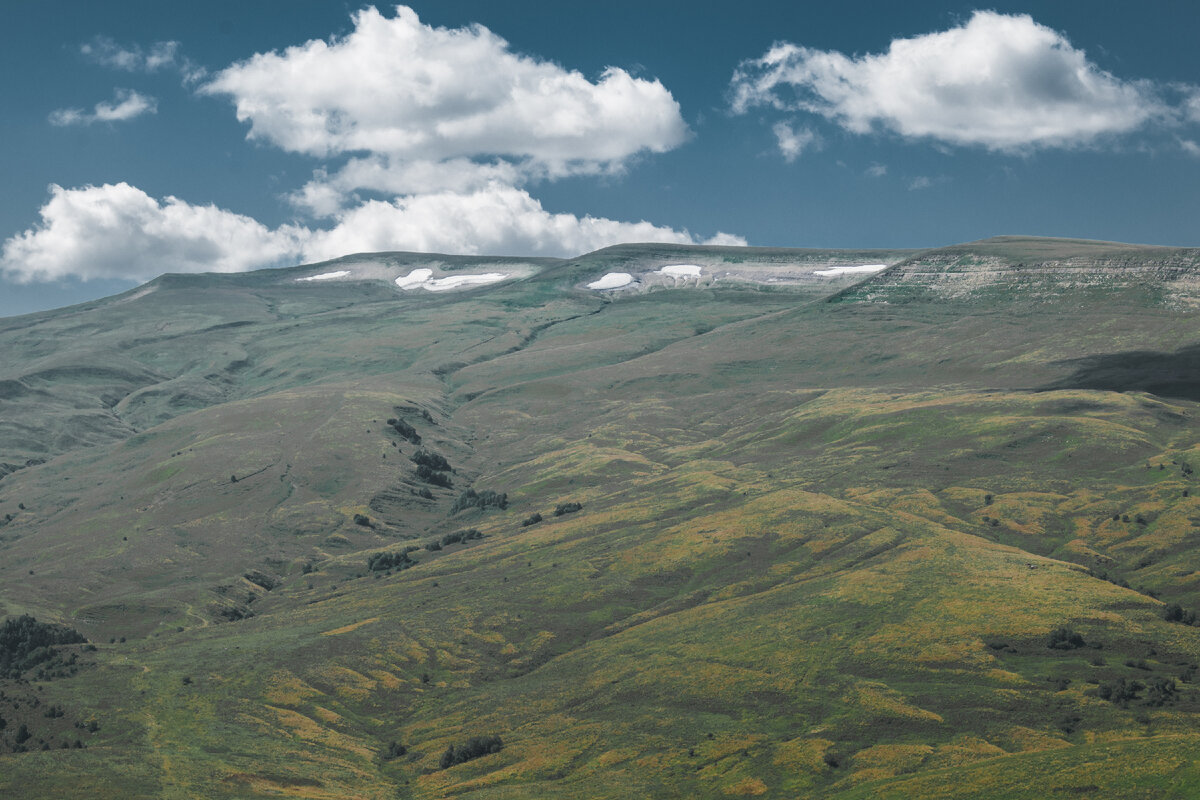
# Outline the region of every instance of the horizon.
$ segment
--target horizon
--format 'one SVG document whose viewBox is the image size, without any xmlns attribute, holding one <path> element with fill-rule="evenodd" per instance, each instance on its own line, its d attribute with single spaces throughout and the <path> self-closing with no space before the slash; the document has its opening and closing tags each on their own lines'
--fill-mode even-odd
<svg viewBox="0 0 1200 800">
<path fill-rule="evenodd" d="M 168 272 L 234 272 L 319 262 L 355 253 L 405 250 L 466 255 L 576 256 L 619 243 L 667 242 L 817 249 L 927 249 L 1009 235 L 1194 247 L 1200 153 L 1200 77 L 1185 55 L 1200 9 L 1153 7 L 1106 22 L 1084 2 L 971 4 L 931 0 L 896 8 L 880 1 L 856 12 L 766 4 L 751 14 L 731 4 L 688 18 L 667 2 L 583 10 L 569 20 L 541 1 L 513 9 L 470 0 L 381 4 L 276 3 L 288 14 L 250 13 L 228 1 L 197 8 L 140 8 L 63 1 L 23 6 L 10 27 L 9 75 L 31 75 L 5 84 L 8 191 L 0 201 L 0 317 L 56 308 L 115 294 Z"/>
</svg>

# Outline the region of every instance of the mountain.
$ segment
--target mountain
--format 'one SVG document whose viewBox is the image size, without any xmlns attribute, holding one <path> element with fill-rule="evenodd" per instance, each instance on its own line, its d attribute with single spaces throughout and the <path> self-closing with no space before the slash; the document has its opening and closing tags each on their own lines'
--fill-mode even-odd
<svg viewBox="0 0 1200 800">
<path fill-rule="evenodd" d="M 1200 788 L 1200 719 L 1196 492 L 1200 250 L 1005 236 L 927 251 L 856 251 L 625 245 L 566 260 L 386 253 L 238 275 L 165 275 L 124 295 L 0 323 L 0 720 L 0 792 L 6 797 L 622 798 L 627 797 L 1190 797 Z"/>
</svg>

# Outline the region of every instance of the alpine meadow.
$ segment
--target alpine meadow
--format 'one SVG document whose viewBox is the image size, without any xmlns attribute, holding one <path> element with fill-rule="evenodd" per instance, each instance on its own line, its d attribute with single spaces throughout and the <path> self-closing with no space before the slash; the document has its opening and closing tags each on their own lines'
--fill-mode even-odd
<svg viewBox="0 0 1200 800">
<path fill-rule="evenodd" d="M 166 275 L 121 296 L 4 321 L 1 513 L 5 747 L 0 792 L 9 797 L 910 797 L 1185 796 L 1200 782 L 1196 540 L 1197 401 L 1194 305 L 1200 298 L 1200 251 L 1066 240 L 1001 238 L 929 251 L 840 251 L 626 245 L 563 261 L 376 253 L 305 267 L 230 275 Z M 587 288 L 613 273 L 629 279 L 616 289 Z M 466 276 L 510 276 L 482 287 Z"/>
</svg>

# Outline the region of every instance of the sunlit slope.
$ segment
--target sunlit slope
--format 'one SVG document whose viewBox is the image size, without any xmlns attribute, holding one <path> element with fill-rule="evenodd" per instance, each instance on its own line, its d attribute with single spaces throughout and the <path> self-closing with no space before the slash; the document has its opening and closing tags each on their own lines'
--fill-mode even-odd
<svg viewBox="0 0 1200 800">
<path fill-rule="evenodd" d="M 74 676 L 6 686 L 4 744 L 21 721 L 33 732 L 31 752 L 0 754 L 0 793 L 17 797 L 347 797 L 1188 797 L 1198 790 L 1198 628 L 1166 619 L 1169 604 L 1200 608 L 1194 532 L 1200 515 L 1191 466 L 1200 460 L 1196 399 L 1183 392 L 1106 391 L 1132 350 L 1159 355 L 1170 370 L 1198 338 L 1191 316 L 1163 296 L 1120 284 L 1064 305 L 1012 284 L 994 302 L 925 292 L 900 304 L 867 296 L 904 264 L 831 297 L 805 286 L 650 285 L 604 295 L 579 288 L 583 279 L 619 266 L 646 274 L 692 254 L 647 252 L 638 267 L 620 250 L 548 267 L 520 281 L 454 295 L 397 295 L 384 281 L 322 291 L 364 293 L 363 299 L 227 329 L 248 357 L 218 402 L 166 415 L 137 433 L 19 470 L 0 481 L 0 601 L 9 615 L 27 611 L 75 625 L 99 645 Z M 414 444 L 386 419 L 400 418 L 454 467 L 447 489 L 417 476 Z M 445 749 L 488 734 L 503 738 L 501 751 L 443 768 Z M 507 507 L 454 509 L 465 488 L 507 492 Z M 372 570 L 368 559 L 409 549 L 410 566 Z M 1024 242 L 1020 247 L 1076 251 L 1096 243 Z M 57 750 L 63 736 L 82 738 L 85 749 Z M 44 705 L 65 707 L 63 719 L 46 719 Z"/>
<path fill-rule="evenodd" d="M 1146 455 L 1194 443 L 1174 425 L 1136 410 L 1137 399 L 1096 402 L 1083 446 L 1111 461 L 1079 468 L 1088 488 L 1071 490 L 1068 465 L 1046 485 L 1037 464 L 1009 451 L 1007 467 L 972 476 L 944 469 L 933 454 L 973 438 L 998 449 L 1038 426 L 1063 421 L 1062 406 L 1086 396 L 927 397 L 915 408 L 878 394 L 775 397 L 776 415 L 725 418 L 727 442 L 706 438 L 717 423 L 701 409 L 722 399 L 704 396 L 671 411 L 681 428 L 635 426 L 662 413 L 659 403 L 631 403 L 600 418 L 592 440 L 546 451 L 539 461 L 485 476 L 487 484 L 513 488 L 511 509 L 455 517 L 485 533 L 480 542 L 417 554 L 419 565 L 389 576 L 365 574 L 365 555 L 327 559 L 310 576 L 293 572 L 257 602 L 255 617 L 102 647 L 101 666 L 87 675 L 46 685 L 54 700 L 86 686 L 104 702 L 72 697 L 104 719 L 103 739 L 73 758 L 121 781 L 121 761 L 98 758 L 106 741 L 117 752 L 144 751 L 150 780 L 174 783 L 190 796 L 235 797 L 278 792 L 383 796 L 401 786 L 416 796 L 621 796 L 754 792 L 831 794 L 889 776 L 971 764 L 981 787 L 1009 784 L 1013 769 L 1091 756 L 1099 746 L 1127 754 L 1126 782 L 1193 740 L 1197 696 L 1187 683 L 1168 707 L 1121 706 L 1087 695 L 1096 680 L 1183 674 L 1198 656 L 1193 629 L 1163 621 L 1159 600 L 1089 575 L 1084 566 L 1035 554 L 1065 529 L 1083 537 L 1107 527 L 1110 510 L 1156 501 L 1177 518 L 1192 509 L 1179 473 L 1144 469 Z M 502 753 L 444 771 L 436 763 L 448 743 L 497 731 L 507 742 Z M 1152 529 L 1125 524 L 1122 540 L 1145 549 L 1188 528 L 1157 518 Z M 954 420 L 921 436 L 929 450 L 911 450 L 913 410 Z M 1089 644 L 1058 652 L 1045 646 L 1050 630 L 1071 625 Z M 384 763 L 378 755 L 392 739 L 406 743 L 409 755 Z M 584 510 L 555 519 L 552 506 L 571 498 Z M 903 476 L 878 458 L 909 460 L 912 471 Z M 548 519 L 526 528 L 519 522 L 535 509 Z M 1006 419 L 991 413 L 1007 398 Z"/>
</svg>

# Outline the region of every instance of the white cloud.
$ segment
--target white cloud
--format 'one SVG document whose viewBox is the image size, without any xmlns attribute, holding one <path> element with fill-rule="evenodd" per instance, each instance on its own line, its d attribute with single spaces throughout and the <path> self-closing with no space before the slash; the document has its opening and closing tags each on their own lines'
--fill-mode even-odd
<svg viewBox="0 0 1200 800">
<path fill-rule="evenodd" d="M 1193 140 L 1183 139 L 1179 139 L 1179 145 L 1186 153 L 1192 156 L 1200 157 L 1200 144 Z"/>
<path fill-rule="evenodd" d="M 277 52 L 256 54 L 217 73 L 200 92 L 231 97 L 239 120 L 250 123 L 249 138 L 270 142 L 286 150 L 325 158 L 353 153 L 372 157 L 335 175 L 319 190 L 344 193 L 354 188 L 372 188 L 384 180 L 390 190 L 404 193 L 465 187 L 459 181 L 468 162 L 485 161 L 482 171 L 505 168 L 530 178 L 619 171 L 635 153 L 670 151 L 689 135 L 677 103 L 661 82 L 634 77 L 621 68 L 609 67 L 593 82 L 576 71 L 510 51 L 508 42 L 480 25 L 451 30 L 423 25 L 414 11 L 401 5 L 390 19 L 371 6 L 354 14 L 352 32 L 329 41 L 315 40 Z M 444 168 L 451 178 L 435 175 Z"/>
<path fill-rule="evenodd" d="M 820 114 L 854 133 L 864 134 L 883 128 L 907 137 L 932 139 L 956 145 L 975 145 L 1001 151 L 1085 144 L 1105 135 L 1124 133 L 1168 112 L 1150 83 L 1122 81 L 1093 64 L 1062 35 L 1024 15 L 1007 15 L 978 10 L 965 25 L 908 39 L 894 39 L 885 53 L 856 57 L 784 43 L 776 44 L 763 57 L 742 63 L 732 81 L 732 109 L 740 114 L 757 105 Z"/>
<path fill-rule="evenodd" d="M 96 278 L 119 278 L 143 280 L 165 272 L 234 272 L 294 260 L 303 231 L 287 227 L 272 231 L 251 218 L 210 206 L 195 206 L 170 196 L 161 202 L 124 182 L 72 189 L 50 186 L 51 199 L 40 209 L 41 224 L 6 240 L 0 253 L 0 269 L 7 278 L 21 282 L 56 280 L 71 276 L 86 280 Z"/>
<path fill-rule="evenodd" d="M 146 279 L 165 272 L 232 272 L 327 259 L 358 252 L 401 250 L 474 254 L 571 256 L 623 242 L 697 242 L 690 233 L 644 222 L 627 223 L 609 219 L 548 212 L 525 191 L 499 183 L 470 193 L 443 192 L 398 198 L 391 202 L 370 201 L 337 216 L 332 228 L 322 231 L 288 224 L 272 230 L 251 218 L 212 206 L 195 206 L 172 196 L 160 201 L 125 183 L 67 189 L 51 185 L 51 199 L 42 207 L 40 224 L 8 239 L 0 252 L 0 273 L 18 282 L 58 280 L 65 277 Z M 745 246 L 742 238 L 721 232 L 704 243 Z"/>
<path fill-rule="evenodd" d="M 915 191 L 929 188 L 933 186 L 933 180 L 926 176 L 918 176 L 911 180 L 908 187 L 909 191 Z"/>
<path fill-rule="evenodd" d="M 58 109 L 51 113 L 48 118 L 51 124 L 58 126 L 87 125 L 97 122 L 107 122 L 126 121 L 147 113 L 157 113 L 157 99 L 128 89 L 116 89 L 113 103 L 103 102 L 97 103 L 91 112 L 76 108 Z"/>
<path fill-rule="evenodd" d="M 159 41 L 144 49 L 141 45 L 122 46 L 109 37 L 97 36 L 91 41 L 80 46 L 80 53 L 93 62 L 108 67 L 129 72 L 155 72 L 165 69 L 178 70 L 187 82 L 195 82 L 205 77 L 206 71 L 181 54 L 179 41 Z"/>
<path fill-rule="evenodd" d="M 1186 116 L 1190 121 L 1200 123 L 1200 90 L 1193 87 L 1190 95 L 1186 100 L 1184 104 L 1184 112 Z"/>
<path fill-rule="evenodd" d="M 353 199 L 355 190 L 364 190 L 394 195 L 448 191 L 461 193 L 473 191 L 497 183 L 517 185 L 525 181 L 529 175 L 509 162 L 497 161 L 483 163 L 461 158 L 438 162 L 428 161 L 406 161 L 375 155 L 361 158 L 353 158 L 332 174 L 324 170 L 316 171 L 312 180 L 288 197 L 293 204 L 321 217 L 334 215 Z"/>
<path fill-rule="evenodd" d="M 885 176 L 888 170 L 887 166 L 877 163 L 873 163 L 865 170 L 865 174 L 869 177 L 879 178 Z"/>
<path fill-rule="evenodd" d="M 307 260 L 319 260 L 356 252 L 390 250 L 475 254 L 571 256 L 623 242 L 659 242 L 696 243 L 696 239 L 689 233 L 645 222 L 628 223 L 605 218 L 548 212 L 526 191 L 499 183 L 468 193 L 444 192 L 398 198 L 392 202 L 369 201 L 339 216 L 337 225 L 330 231 L 315 231 L 306 249 Z M 707 244 L 746 244 L 744 240 L 720 233 Z"/>
<path fill-rule="evenodd" d="M 814 144 L 817 140 L 817 136 L 812 130 L 805 128 L 797 130 L 785 122 L 777 122 L 773 128 L 779 148 L 785 160 L 789 163 L 793 162 L 806 148 Z"/>
</svg>

